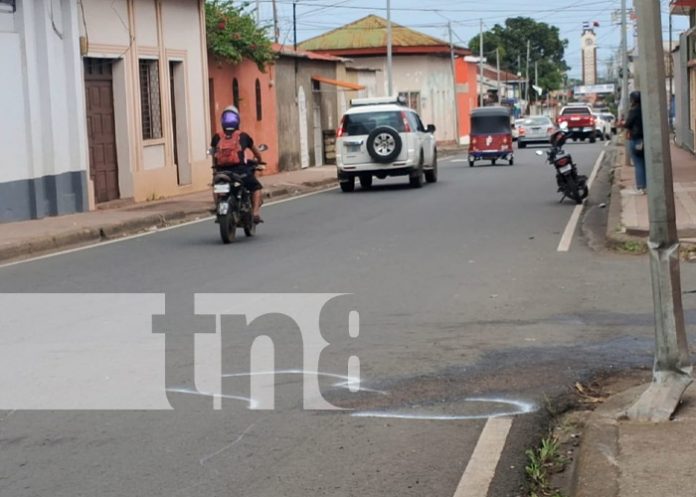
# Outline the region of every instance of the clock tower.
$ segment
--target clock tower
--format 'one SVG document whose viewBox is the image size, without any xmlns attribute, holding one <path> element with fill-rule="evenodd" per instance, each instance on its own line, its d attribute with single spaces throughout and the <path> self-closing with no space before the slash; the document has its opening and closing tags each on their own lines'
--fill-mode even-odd
<svg viewBox="0 0 696 497">
<path fill-rule="evenodd" d="M 583 85 L 595 85 L 597 82 L 597 58 L 596 35 L 593 29 L 585 28 L 583 31 L 581 40 L 582 52 L 582 67 Z"/>
</svg>

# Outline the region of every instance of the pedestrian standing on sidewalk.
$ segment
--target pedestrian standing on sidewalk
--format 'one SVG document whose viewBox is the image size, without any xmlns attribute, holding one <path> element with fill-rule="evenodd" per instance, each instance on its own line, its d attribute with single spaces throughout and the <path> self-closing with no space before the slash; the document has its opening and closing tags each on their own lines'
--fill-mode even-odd
<svg viewBox="0 0 696 497">
<path fill-rule="evenodd" d="M 626 120 L 623 125 L 627 132 L 627 136 L 629 140 L 629 148 L 632 162 L 634 166 L 635 174 L 636 190 L 638 194 L 645 195 L 646 187 L 646 169 L 644 153 L 643 128 L 640 92 L 635 91 L 630 94 L 630 109 Z"/>
</svg>

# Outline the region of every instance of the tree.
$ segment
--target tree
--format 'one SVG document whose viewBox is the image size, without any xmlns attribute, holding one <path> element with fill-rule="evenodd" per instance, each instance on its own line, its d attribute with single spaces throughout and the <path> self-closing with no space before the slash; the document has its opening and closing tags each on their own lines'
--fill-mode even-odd
<svg viewBox="0 0 696 497">
<path fill-rule="evenodd" d="M 538 62 L 539 86 L 548 91 L 559 89 L 563 86 L 564 76 L 569 68 L 564 58 L 564 52 L 568 45 L 568 40 L 560 39 L 559 28 L 524 17 L 508 18 L 503 26 L 497 24 L 490 30 L 483 33 L 484 43 L 484 56 L 489 64 L 496 65 L 496 49 L 499 49 L 501 67 L 510 72 L 524 76 L 526 71 L 527 49 L 527 43 L 530 42 L 530 71 L 529 77 L 533 82 L 534 72 L 534 63 Z M 477 35 L 468 44 L 474 55 L 480 54 L 480 39 Z M 535 92 L 530 92 L 532 98 Z"/>
<path fill-rule="evenodd" d="M 258 26 L 255 21 L 254 16 L 244 10 L 248 3 L 242 3 L 240 7 L 235 6 L 231 0 L 207 0 L 205 4 L 206 14 L 206 23 L 207 45 L 210 52 L 220 59 L 236 64 L 245 59 L 253 60 L 262 72 L 275 58 L 271 42 L 267 34 L 268 26 Z"/>
</svg>

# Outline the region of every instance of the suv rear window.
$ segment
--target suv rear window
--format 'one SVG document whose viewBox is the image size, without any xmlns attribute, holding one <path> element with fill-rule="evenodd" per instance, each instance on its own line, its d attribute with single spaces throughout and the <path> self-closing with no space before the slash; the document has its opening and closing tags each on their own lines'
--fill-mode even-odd
<svg viewBox="0 0 696 497">
<path fill-rule="evenodd" d="M 349 114 L 344 115 L 343 131 L 345 136 L 366 135 L 370 134 L 374 129 L 380 126 L 390 126 L 400 133 L 405 132 L 404 120 L 400 111 L 384 111 L 380 112 L 372 112 Z"/>
<path fill-rule="evenodd" d="M 571 107 L 563 110 L 561 114 L 562 115 L 578 114 L 585 115 L 591 115 L 589 108 L 583 107 Z"/>
</svg>

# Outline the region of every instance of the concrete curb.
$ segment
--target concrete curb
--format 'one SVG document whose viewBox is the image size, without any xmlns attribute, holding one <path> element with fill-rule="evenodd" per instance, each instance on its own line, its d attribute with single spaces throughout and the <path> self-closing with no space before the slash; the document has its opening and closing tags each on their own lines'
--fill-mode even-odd
<svg viewBox="0 0 696 497">
<path fill-rule="evenodd" d="M 168 212 L 145 215 L 124 221 L 106 223 L 100 226 L 91 228 L 74 228 L 58 234 L 49 236 L 39 236 L 0 248 L 0 263 L 11 262 L 87 245 L 95 245 L 101 242 L 126 237 L 153 230 L 169 227 L 212 216 L 212 204 L 207 208 L 198 207 L 188 210 L 175 210 Z M 275 188 L 271 187 L 265 193 L 265 199 L 274 201 L 301 195 L 330 189 L 338 186 L 337 178 L 333 177 L 315 181 L 310 181 L 295 185 L 279 185 Z"/>
<path fill-rule="evenodd" d="M 576 497 L 614 497 L 619 495 L 619 485 L 620 469 L 618 465 L 619 445 L 619 420 L 626 408 L 636 400 L 646 389 L 646 385 L 640 385 L 615 395 L 597 408 L 590 416 L 584 428 L 578 455 L 571 477 L 571 496 Z"/>
</svg>

